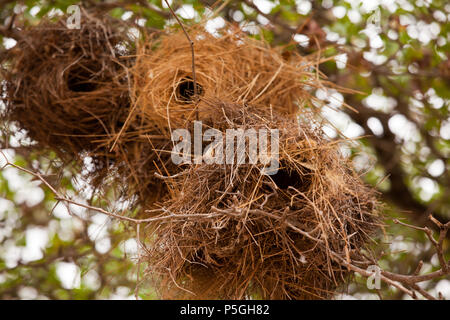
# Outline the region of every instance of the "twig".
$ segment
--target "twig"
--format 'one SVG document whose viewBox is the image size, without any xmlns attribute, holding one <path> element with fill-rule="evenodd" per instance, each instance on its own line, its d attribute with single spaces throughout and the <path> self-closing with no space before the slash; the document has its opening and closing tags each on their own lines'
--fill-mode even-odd
<svg viewBox="0 0 450 320">
<path fill-rule="evenodd" d="M 11 17 L 7 25 L 3 26 L 0 26 L 0 35 L 7 36 L 5 37 L 10 37 L 16 40 L 20 40 L 22 37 L 19 31 L 18 30 L 13 28 L 15 20 L 17 15 L 14 13 Z"/>
<path fill-rule="evenodd" d="M 401 222 L 397 219 L 394 219 L 394 224 L 398 224 L 417 230 L 423 231 L 427 236 L 430 241 L 436 249 L 436 251 L 439 261 L 441 267 L 444 273 L 450 273 L 450 268 L 448 264 L 445 260 L 443 249 L 443 241 L 445 240 L 447 233 L 450 228 L 450 222 L 443 224 L 436 219 L 430 214 L 429 220 L 437 226 L 440 230 L 439 238 L 437 242 L 434 238 L 433 233 L 428 227 L 423 227 L 423 228 L 415 226 Z"/>
<path fill-rule="evenodd" d="M 154 217 L 143 219 L 138 219 L 132 218 L 112 212 L 106 210 L 101 208 L 77 202 L 65 196 L 60 193 L 40 174 L 32 171 L 10 162 L 7 158 L 5 154 L 0 149 L 0 153 L 4 158 L 6 162 L 0 169 L 10 166 L 15 168 L 21 171 L 29 174 L 35 177 L 45 184 L 51 191 L 54 194 L 56 202 L 57 201 L 63 202 L 71 204 L 90 210 L 104 214 L 120 220 L 126 221 L 138 224 L 143 223 L 148 223 L 152 222 L 177 219 L 196 218 L 202 217 L 207 218 L 211 218 L 215 216 L 213 213 L 199 214 L 175 214 L 171 212 L 164 208 L 154 209 L 145 211 L 151 213 L 157 212 L 161 212 L 165 214 Z"/>
<path fill-rule="evenodd" d="M 450 227 L 450 222 L 443 224 L 436 220 L 433 216 L 428 218 L 440 228 L 440 234 L 438 242 L 434 239 L 432 231 L 426 227 L 419 227 L 402 222 L 394 218 L 394 223 L 417 230 L 424 232 L 436 249 L 436 252 L 440 262 L 441 269 L 424 275 L 419 275 L 423 265 L 423 261 L 420 261 L 415 271 L 410 275 L 406 275 L 398 274 L 387 271 L 381 270 L 381 279 L 387 283 L 395 287 L 415 299 L 417 299 L 416 292 L 420 293 L 424 298 L 431 300 L 435 300 L 437 299 L 419 286 L 418 283 L 438 278 L 450 274 L 450 262 L 445 261 L 443 250 L 443 242 Z M 339 263 L 343 264 L 349 268 L 349 269 L 359 273 L 362 275 L 367 277 L 373 274 L 350 263 L 335 253 L 331 252 L 333 259 Z M 438 298 L 442 298 L 440 294 Z"/>
<path fill-rule="evenodd" d="M 190 37 L 183 24 L 171 7 L 167 0 L 164 0 L 172 14 L 175 18 L 181 27 L 191 47 L 192 59 L 192 69 L 194 88 L 194 98 L 197 99 L 197 83 L 196 79 L 195 60 L 194 43 Z"/>
<path fill-rule="evenodd" d="M 275 16 L 270 14 L 266 14 L 261 11 L 251 0 L 244 0 L 244 3 L 252 8 L 257 11 L 260 15 L 269 20 L 272 24 L 277 25 L 283 28 L 283 29 L 291 34 L 295 32 L 295 29 L 294 29 L 288 24 L 279 19 Z"/>
</svg>

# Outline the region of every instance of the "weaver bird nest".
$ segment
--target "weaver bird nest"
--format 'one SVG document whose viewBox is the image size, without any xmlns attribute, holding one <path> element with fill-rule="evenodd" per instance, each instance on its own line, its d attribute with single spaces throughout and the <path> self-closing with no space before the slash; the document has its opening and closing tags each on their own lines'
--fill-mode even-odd
<svg viewBox="0 0 450 320">
<path fill-rule="evenodd" d="M 149 260 L 148 276 L 157 275 L 157 288 L 162 288 L 162 296 L 170 298 L 212 298 L 241 299 L 254 295 L 258 297 L 276 299 L 329 298 L 349 272 L 334 261 L 337 256 L 350 260 L 361 258 L 361 249 L 379 227 L 374 192 L 363 184 L 347 159 L 341 156 L 335 145 L 325 140 L 320 129 L 311 129 L 311 120 L 300 123 L 296 120 L 266 113 L 244 106 L 215 102 L 210 104 L 210 110 L 217 116 L 210 119 L 216 129 L 223 132 L 228 129 L 251 129 L 255 130 L 279 128 L 279 167 L 277 173 L 270 175 L 261 173 L 267 168 L 263 163 L 237 165 L 238 152 L 235 148 L 235 164 L 208 164 L 190 165 L 175 177 L 166 179 L 171 195 L 170 199 L 162 204 L 162 210 L 170 214 L 184 216 L 168 222 L 155 224 L 146 232 L 158 235 L 147 256 Z"/>
<path fill-rule="evenodd" d="M 62 22 L 48 22 L 23 30 L 21 40 L 3 59 L 4 94 L 2 98 L 6 106 L 2 119 L 18 124 L 40 148 L 55 150 L 62 159 L 82 163 L 83 156 L 90 155 L 97 163 L 91 182 L 99 188 L 111 179 L 141 206 L 139 217 L 162 217 L 149 222 L 139 235 L 146 248 L 140 258 L 148 262 L 146 274 L 165 298 L 231 298 L 318 299 L 330 297 L 350 274 L 342 263 L 360 259 L 370 240 L 380 227 L 377 201 L 373 190 L 364 185 L 349 160 L 341 155 L 338 142 L 326 139 L 316 119 L 313 89 L 334 86 L 317 76 L 316 60 L 293 53 L 287 61 L 279 48 L 272 48 L 262 41 L 250 39 L 238 30 L 227 28 L 220 37 L 213 36 L 197 26 L 188 30 L 195 43 L 195 75 L 191 67 L 192 61 L 189 44 L 181 31 L 146 34 L 135 44 L 127 35 L 127 27 L 112 19 L 87 15 L 80 30 L 68 30 Z M 175 164 L 172 160 L 174 142 L 171 138 L 172 130 L 181 128 L 193 134 L 196 120 L 200 120 L 203 129 L 213 128 L 224 135 L 227 130 L 278 130 L 278 170 L 266 175 L 267 162 L 248 162 L 220 163 L 204 159 L 215 155 L 203 155 L 200 162 Z M 235 149 L 232 157 L 240 157 Z"/>
</svg>

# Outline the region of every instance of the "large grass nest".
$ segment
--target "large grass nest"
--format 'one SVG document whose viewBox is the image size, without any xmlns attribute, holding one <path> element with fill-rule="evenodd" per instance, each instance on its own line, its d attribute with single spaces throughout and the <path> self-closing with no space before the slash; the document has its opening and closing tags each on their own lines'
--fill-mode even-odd
<svg viewBox="0 0 450 320">
<path fill-rule="evenodd" d="M 130 103 L 128 95 L 128 83 L 126 72 L 132 61 L 123 56 L 130 53 L 132 41 L 123 35 L 125 28 L 114 19 L 105 17 L 101 19 L 90 15 L 85 15 L 80 29 L 67 29 L 64 19 L 53 22 L 45 20 L 38 25 L 20 31 L 21 38 L 2 63 L 6 69 L 3 75 L 6 81 L 6 100 L 9 120 L 18 122 L 21 127 L 27 129 L 29 136 L 43 146 L 52 148 L 60 152 L 62 156 L 78 154 L 82 151 L 95 151 L 100 146 L 95 142 L 106 135 L 115 133 L 119 124 L 125 120 Z"/>
<path fill-rule="evenodd" d="M 306 108 L 314 108 L 312 101 L 317 99 L 311 93 L 314 89 L 334 85 L 319 78 L 315 66 L 321 60 L 315 56 L 304 57 L 292 51 L 287 60 L 283 54 L 287 48 L 272 48 L 264 41 L 250 38 L 240 30 L 228 27 L 223 30 L 220 36 L 210 34 L 200 26 L 190 27 L 188 31 L 195 44 L 195 78 L 192 71 L 192 58 L 190 44 L 181 30 L 151 37 L 138 48 L 136 63 L 134 67 L 134 93 L 138 102 L 135 114 L 143 115 L 147 119 L 157 124 L 162 132 L 185 126 L 187 122 L 209 116 L 210 111 L 206 108 L 206 114 L 199 114 L 202 102 L 213 99 L 228 103 L 242 103 L 254 106 L 256 111 L 269 109 L 288 116 L 297 114 Z M 198 97 L 194 97 L 194 87 L 196 86 Z"/>
<path fill-rule="evenodd" d="M 20 38 L 15 46 L 3 57 L 1 73 L 4 80 L 2 100 L 7 105 L 2 117 L 7 123 L 16 123 L 18 127 L 27 131 L 28 137 L 38 144 L 34 148 L 56 151 L 59 157 L 66 163 L 82 165 L 85 157 L 89 156 L 94 160 L 95 169 L 89 178 L 93 185 L 101 189 L 102 185 L 111 183 L 110 178 L 123 180 L 118 184 L 128 196 L 138 194 L 143 199 L 154 201 L 159 195 L 160 189 L 144 178 L 136 179 L 143 166 L 141 154 L 155 154 L 148 143 L 140 144 L 135 138 L 113 146 L 113 138 L 121 131 L 130 111 L 133 101 L 130 91 L 132 84 L 130 69 L 134 63 L 135 55 L 135 41 L 128 32 L 130 25 L 106 15 L 82 10 L 82 19 L 79 30 L 66 28 L 66 16 L 54 21 L 44 19 L 36 26 L 27 27 L 20 31 Z M 152 157 L 147 157 L 145 161 L 152 161 Z"/>
<path fill-rule="evenodd" d="M 190 165 L 181 173 L 172 178 L 165 177 L 173 197 L 161 205 L 165 214 L 182 215 L 166 223 L 154 225 L 149 232 L 156 239 L 147 255 L 149 266 L 147 271 L 150 277 L 155 275 L 163 298 L 206 298 L 239 299 L 254 297 L 269 299 L 312 299 L 329 298 L 344 281 L 349 272 L 335 261 L 360 259 L 367 243 L 378 229 L 380 223 L 374 191 L 364 185 L 358 175 L 354 172 L 348 159 L 342 156 L 336 143 L 327 141 L 319 128 L 313 129 L 314 119 L 304 114 L 303 121 L 258 111 L 251 107 L 239 104 L 232 105 L 216 101 L 208 102 L 212 117 L 205 124 L 205 130 L 211 126 L 225 133 L 225 129 L 279 129 L 279 171 L 273 175 L 262 174 L 265 164 L 206 164 Z"/>
<path fill-rule="evenodd" d="M 123 23 L 106 15 L 92 15 L 83 10 L 83 19 L 79 29 L 70 29 L 66 27 L 66 16 L 55 22 L 44 19 L 36 26 L 26 27 L 20 31 L 20 38 L 15 46 L 3 57 L 1 74 L 5 81 L 3 98 L 6 108 L 3 118 L 10 122 L 15 122 L 19 128 L 25 129 L 32 140 L 41 148 L 54 150 L 62 160 L 69 162 L 73 160 L 82 161 L 82 155 L 89 153 L 97 163 L 97 174 L 104 175 L 108 164 L 113 157 L 104 142 L 105 137 L 117 132 L 125 120 L 130 108 L 128 69 L 133 62 L 129 55 L 133 50 L 133 41 L 127 36 L 126 27 Z"/>
</svg>

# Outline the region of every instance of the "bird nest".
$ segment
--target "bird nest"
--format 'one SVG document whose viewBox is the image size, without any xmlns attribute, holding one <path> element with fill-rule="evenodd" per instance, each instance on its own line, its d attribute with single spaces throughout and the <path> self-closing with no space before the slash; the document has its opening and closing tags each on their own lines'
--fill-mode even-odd
<svg viewBox="0 0 450 320">
<path fill-rule="evenodd" d="M 320 129 L 312 129 L 313 118 L 305 114 L 302 122 L 276 115 L 258 112 L 253 108 L 241 105 L 232 105 L 215 101 L 209 103 L 212 114 L 222 115 L 205 124 L 205 129 L 212 125 L 225 136 L 228 129 L 257 130 L 279 129 L 279 168 L 269 175 L 264 173 L 268 163 L 249 163 L 250 153 L 246 153 L 246 163 L 238 164 L 238 148 L 234 148 L 235 163 L 219 164 L 204 160 L 202 164 L 190 165 L 174 177 L 164 177 L 172 196 L 160 206 L 163 211 L 174 216 L 171 221 L 151 225 L 147 232 L 156 237 L 147 254 L 149 276 L 156 275 L 157 287 L 161 289 L 162 296 L 169 298 L 207 298 L 240 299 L 251 297 L 259 297 L 267 299 L 308 299 L 329 298 L 348 275 L 348 271 L 335 261 L 339 257 L 350 261 L 361 258 L 365 245 L 378 229 L 380 223 L 374 191 L 364 185 L 353 169 L 348 159 L 342 156 L 336 143 L 326 140 Z M 204 157 L 211 157 L 211 152 L 205 152 Z M 224 146 L 230 142 L 222 141 Z"/>
<path fill-rule="evenodd" d="M 315 98 L 310 94 L 312 90 L 330 84 L 318 79 L 314 69 L 317 59 L 303 57 L 293 51 L 288 60 L 283 57 L 283 48 L 272 48 L 263 41 L 252 39 L 239 30 L 227 28 L 220 37 L 213 36 L 200 26 L 189 28 L 190 37 L 195 41 L 195 78 L 193 73 L 191 49 L 189 43 L 181 31 L 151 37 L 139 47 L 133 75 L 135 80 L 134 92 L 137 97 L 139 108 L 135 113 L 146 117 L 159 125 L 162 131 L 182 127 L 189 121 L 210 116 L 208 111 L 204 114 L 198 114 L 200 106 L 204 100 L 214 99 L 228 103 L 245 103 L 261 109 L 271 109 L 275 112 L 287 115 L 295 115 L 305 108 L 314 107 L 311 103 Z M 194 97 L 194 89 L 196 89 L 198 97 Z"/>
</svg>

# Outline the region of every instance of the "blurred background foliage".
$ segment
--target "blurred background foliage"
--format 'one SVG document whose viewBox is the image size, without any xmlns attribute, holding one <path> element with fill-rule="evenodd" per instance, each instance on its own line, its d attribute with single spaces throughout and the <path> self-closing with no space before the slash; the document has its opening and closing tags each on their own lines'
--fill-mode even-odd
<svg viewBox="0 0 450 320">
<path fill-rule="evenodd" d="M 333 0 L 246 0 L 242 1 L 188 0 L 171 0 L 171 4 L 177 14 L 189 25 L 207 19 L 206 28 L 213 33 L 224 26 L 226 21 L 240 27 L 252 37 L 263 38 L 275 45 L 285 45 L 287 55 L 292 49 L 307 55 L 319 53 L 330 59 L 319 68 L 333 83 L 359 91 L 352 95 L 332 91 L 317 90 L 316 97 L 328 103 L 322 114 L 330 123 L 324 123 L 324 130 L 333 140 L 343 135 L 351 139 L 361 137 L 343 152 L 354 159 L 355 165 L 363 174 L 365 180 L 377 188 L 384 202 L 387 226 L 385 235 L 380 241 L 387 250 L 380 261 L 381 268 L 400 273 L 412 273 L 420 260 L 425 261 L 422 274 L 439 268 L 438 259 L 425 235 L 419 231 L 392 224 L 392 218 L 398 218 L 415 225 L 435 227 L 428 220 L 429 213 L 442 222 L 450 220 L 450 116 L 449 112 L 450 90 L 450 3 L 444 0 Z M 137 276 L 135 231 L 124 224 L 75 206 L 56 203 L 52 193 L 39 182 L 9 166 L 0 172 L 0 299 L 93 299 L 134 298 Z M 117 1 L 26 0 L 22 1 L 0 0 L 0 25 L 7 26 L 15 15 L 15 26 L 34 25 L 44 16 L 56 17 L 65 12 L 70 5 L 77 4 L 87 8 L 97 7 L 117 18 L 132 20 L 140 27 L 159 29 L 176 24 L 164 2 L 159 0 Z M 2 136 L 0 146 L 11 160 L 20 165 L 46 174 L 71 195 L 83 201 L 114 210 L 127 209 L 127 202 L 115 202 L 113 192 L 98 198 L 75 169 L 58 167 L 58 161 L 53 154 L 31 153 L 23 146 L 34 142 L 26 140 L 26 133 L 18 130 L 15 136 Z M 379 298 L 375 292 L 367 289 L 364 279 L 355 274 L 354 280 L 335 298 Z M 450 279 L 437 279 L 421 285 L 432 294 L 440 293 L 450 299 Z M 380 293 L 383 298 L 401 299 L 406 297 L 395 289 L 383 286 Z M 144 299 L 157 298 L 150 285 L 141 284 L 138 296 Z M 4 50 L 14 46 L 14 39 L 0 36 L 0 47 Z M 443 247 L 448 259 L 450 242 L 447 238 Z M 90 170 L 88 157 L 83 170 Z M 359 112 L 344 107 L 344 102 Z"/>
</svg>

